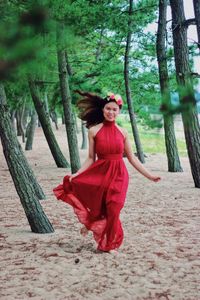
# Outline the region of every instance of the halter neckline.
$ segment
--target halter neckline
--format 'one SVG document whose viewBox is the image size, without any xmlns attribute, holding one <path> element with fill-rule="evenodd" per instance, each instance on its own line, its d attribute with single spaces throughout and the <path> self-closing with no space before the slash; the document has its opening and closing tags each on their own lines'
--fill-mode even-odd
<svg viewBox="0 0 200 300">
<path fill-rule="evenodd" d="M 103 123 L 105 126 L 109 126 L 110 127 L 115 125 L 115 120 L 113 121 L 104 120 Z"/>
</svg>

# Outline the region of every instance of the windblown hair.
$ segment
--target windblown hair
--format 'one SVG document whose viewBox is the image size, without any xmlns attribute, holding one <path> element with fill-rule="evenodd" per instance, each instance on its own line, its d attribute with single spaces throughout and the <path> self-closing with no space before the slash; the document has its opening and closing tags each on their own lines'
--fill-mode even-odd
<svg viewBox="0 0 200 300">
<path fill-rule="evenodd" d="M 77 106 L 79 110 L 79 118 L 84 121 L 85 124 L 87 128 L 89 128 L 93 126 L 103 122 L 104 118 L 103 113 L 103 107 L 109 102 L 105 100 L 107 99 L 102 98 L 99 96 L 95 94 L 87 92 L 82 92 L 78 90 L 74 91 L 84 97 L 78 101 Z"/>
</svg>

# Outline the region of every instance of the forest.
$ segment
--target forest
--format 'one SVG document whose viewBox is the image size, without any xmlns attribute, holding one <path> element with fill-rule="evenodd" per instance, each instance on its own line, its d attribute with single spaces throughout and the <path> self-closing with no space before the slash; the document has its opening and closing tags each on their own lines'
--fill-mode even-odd
<svg viewBox="0 0 200 300">
<path fill-rule="evenodd" d="M 150 166 L 153 160 L 155 169 L 162 174 L 165 180 L 181 182 L 180 192 L 187 185 L 186 196 L 193 190 L 194 204 L 193 211 L 197 209 L 195 201 L 199 200 L 200 176 L 200 96 L 199 82 L 200 74 L 194 67 L 195 61 L 200 55 L 200 0 L 191 1 L 194 17 L 186 19 L 183 0 L 72 0 L 1 0 L 0 5 L 0 115 L 1 160 L 0 171 L 1 201 L 5 203 L 4 195 L 5 189 L 4 177 L 9 176 L 12 180 L 6 188 L 7 198 L 16 193 L 15 201 L 19 201 L 32 233 L 53 233 L 57 222 L 47 207 L 52 188 L 50 178 L 48 188 L 40 178 L 40 165 L 44 167 L 47 175 L 73 173 L 78 170 L 88 150 L 87 131 L 84 123 L 80 120 L 76 104 L 80 97 L 75 90 L 85 91 L 104 96 L 111 92 L 121 95 L 124 103 L 117 124 L 127 129 L 132 143 L 133 152 L 143 164 Z M 166 293 L 154 296 L 141 293 L 141 298 L 129 299 L 198 299 L 196 285 L 192 294 L 188 294 L 188 298 L 167 298 Z M 191 26 L 196 30 L 196 40 L 188 40 L 188 31 Z M 177 134 L 176 119 L 181 125 L 181 137 Z M 180 198 L 176 193 L 173 187 L 169 194 L 176 199 Z M 148 28 L 154 23 L 155 31 Z M 68 299 L 87 299 L 78 296 L 73 298 Z M 131 185 L 130 199 L 134 192 Z M 64 299 L 61 295 L 53 299 Z M 50 161 L 45 161 L 45 154 Z M 187 202 L 185 198 L 183 204 Z"/>
</svg>

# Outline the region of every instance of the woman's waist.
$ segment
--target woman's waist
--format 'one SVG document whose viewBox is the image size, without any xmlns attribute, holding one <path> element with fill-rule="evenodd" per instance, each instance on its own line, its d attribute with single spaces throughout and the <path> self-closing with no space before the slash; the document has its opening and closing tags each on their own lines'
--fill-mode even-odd
<svg viewBox="0 0 200 300">
<path fill-rule="evenodd" d="M 104 159 L 107 160 L 121 160 L 123 158 L 123 154 L 121 153 L 107 153 L 105 154 L 101 153 L 97 153 L 98 160 Z"/>
</svg>

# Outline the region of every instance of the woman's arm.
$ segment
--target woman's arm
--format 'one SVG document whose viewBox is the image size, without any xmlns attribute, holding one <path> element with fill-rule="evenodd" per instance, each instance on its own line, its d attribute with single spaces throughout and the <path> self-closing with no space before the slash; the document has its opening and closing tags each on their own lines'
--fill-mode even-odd
<svg viewBox="0 0 200 300">
<path fill-rule="evenodd" d="M 133 153 L 132 150 L 130 141 L 128 137 L 128 133 L 124 131 L 125 135 L 125 149 L 124 147 L 125 153 L 131 165 L 139 172 L 144 176 L 150 180 L 155 181 L 153 182 L 158 182 L 161 178 L 158 176 L 152 174 L 147 170 L 146 169 Z"/>
<path fill-rule="evenodd" d="M 71 181 L 71 179 L 75 177 L 84 171 L 89 167 L 90 167 L 95 160 L 95 156 L 94 143 L 94 132 L 92 128 L 88 130 L 89 149 L 88 157 L 85 161 L 81 167 L 77 172 L 70 176 L 69 180 Z"/>
</svg>

